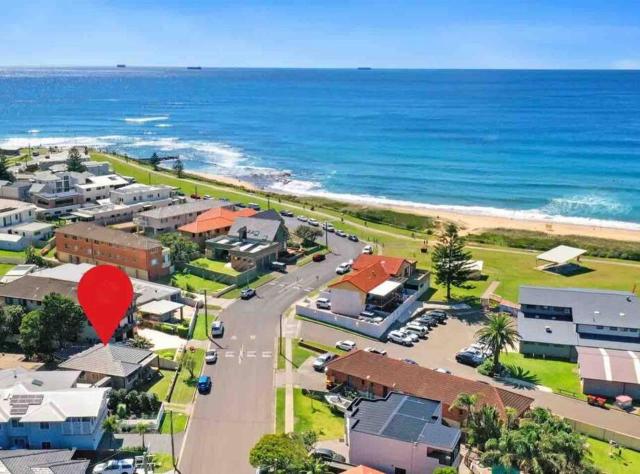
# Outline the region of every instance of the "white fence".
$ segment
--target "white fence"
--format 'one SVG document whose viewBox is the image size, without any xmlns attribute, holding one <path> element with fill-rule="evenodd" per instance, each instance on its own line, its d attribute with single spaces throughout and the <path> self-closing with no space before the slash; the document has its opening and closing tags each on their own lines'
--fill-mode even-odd
<svg viewBox="0 0 640 474">
<path fill-rule="evenodd" d="M 133 428 L 141 423 L 146 425 L 150 431 L 156 431 L 160 429 L 161 422 L 164 415 L 165 409 L 164 403 L 162 403 L 159 409 L 158 413 L 155 418 L 148 418 L 134 419 L 120 420 L 121 427 L 125 427 Z"/>
<path fill-rule="evenodd" d="M 394 312 L 390 314 L 380 323 L 373 323 L 360 320 L 356 318 L 333 313 L 330 311 L 317 309 L 312 307 L 313 302 L 303 305 L 296 305 L 296 314 L 328 324 L 336 326 L 374 338 L 381 339 L 391 328 L 396 323 L 403 323 L 407 321 L 415 309 L 415 304 L 422 293 L 416 292 L 408 297 Z"/>
</svg>

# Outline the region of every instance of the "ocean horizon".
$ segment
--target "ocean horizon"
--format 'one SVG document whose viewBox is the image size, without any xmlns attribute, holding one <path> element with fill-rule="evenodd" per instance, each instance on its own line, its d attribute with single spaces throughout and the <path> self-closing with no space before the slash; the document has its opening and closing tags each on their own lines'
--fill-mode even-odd
<svg viewBox="0 0 640 474">
<path fill-rule="evenodd" d="M 494 216 L 640 229 L 640 71 L 582 70 L 293 69 L 209 68 L 111 68 L 0 68 L 0 147 L 88 145 L 146 159 L 153 153 L 180 156 L 188 170 L 235 177 L 275 191 L 341 199 L 353 202 L 420 207 Z"/>
</svg>

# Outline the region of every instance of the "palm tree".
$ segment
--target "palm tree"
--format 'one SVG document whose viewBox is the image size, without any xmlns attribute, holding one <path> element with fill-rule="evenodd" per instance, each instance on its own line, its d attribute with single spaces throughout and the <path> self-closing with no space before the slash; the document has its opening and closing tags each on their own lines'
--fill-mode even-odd
<svg viewBox="0 0 640 474">
<path fill-rule="evenodd" d="M 461 392 L 456 398 L 453 403 L 453 407 L 464 410 L 466 414 L 465 418 L 461 424 L 464 425 L 468 422 L 473 413 L 474 408 L 478 401 L 478 395 Z"/>
<path fill-rule="evenodd" d="M 484 405 L 480 410 L 476 411 L 473 416 L 469 418 L 468 423 L 469 444 L 477 447 L 483 451 L 486 443 L 491 439 L 496 439 L 500 437 L 503 425 L 499 412 L 494 406 Z"/>
<path fill-rule="evenodd" d="M 478 330 L 475 335 L 478 341 L 488 346 L 493 352 L 493 362 L 490 375 L 494 375 L 499 366 L 499 358 L 502 351 L 507 348 L 514 348 L 521 337 L 516 328 L 511 317 L 505 313 L 496 313 L 489 315 L 487 324 Z"/>
<path fill-rule="evenodd" d="M 119 427 L 119 423 L 118 419 L 115 415 L 111 415 L 106 417 L 102 423 L 102 427 L 104 431 L 109 437 L 109 447 L 112 448 L 113 434 L 117 431 Z"/>
<path fill-rule="evenodd" d="M 135 430 L 141 437 L 143 450 L 146 449 L 145 446 L 145 435 L 148 431 L 148 427 L 147 424 L 141 422 L 137 424 L 136 423 Z"/>
</svg>

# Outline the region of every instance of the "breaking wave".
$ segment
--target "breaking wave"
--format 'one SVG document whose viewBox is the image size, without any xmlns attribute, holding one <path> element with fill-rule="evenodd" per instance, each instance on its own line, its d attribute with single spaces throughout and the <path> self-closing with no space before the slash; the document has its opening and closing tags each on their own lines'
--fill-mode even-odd
<svg viewBox="0 0 640 474">
<path fill-rule="evenodd" d="M 157 116 L 139 117 L 128 117 L 124 118 L 124 121 L 130 123 L 144 123 L 151 122 L 164 121 L 169 119 L 169 116 L 165 115 L 161 116 Z"/>
</svg>

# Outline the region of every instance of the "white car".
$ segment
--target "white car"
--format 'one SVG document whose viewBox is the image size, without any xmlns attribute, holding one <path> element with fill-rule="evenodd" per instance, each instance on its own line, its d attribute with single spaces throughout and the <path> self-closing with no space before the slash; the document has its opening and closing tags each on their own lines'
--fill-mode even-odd
<svg viewBox="0 0 640 474">
<path fill-rule="evenodd" d="M 105 463 L 100 463 L 94 466 L 92 473 L 95 474 L 135 474 L 134 459 L 132 458 L 126 458 L 128 459 L 116 460 L 110 460 Z"/>
<path fill-rule="evenodd" d="M 308 220 L 308 218 L 307 217 L 303 215 L 299 215 L 298 217 L 297 215 L 297 220 L 301 222 L 307 222 Z"/>
<path fill-rule="evenodd" d="M 362 249 L 362 253 L 365 254 L 369 254 L 369 255 L 373 254 L 373 248 L 371 245 L 367 245 Z"/>
<path fill-rule="evenodd" d="M 331 305 L 330 300 L 326 298 L 321 297 L 316 300 L 316 308 L 321 309 L 331 309 Z"/>
<path fill-rule="evenodd" d="M 309 218 L 307 222 L 310 226 L 318 227 L 319 226 L 319 222 L 315 219 L 311 218 Z"/>
<path fill-rule="evenodd" d="M 205 355 L 205 362 L 208 364 L 215 364 L 218 358 L 218 354 L 216 350 L 208 350 Z"/>
<path fill-rule="evenodd" d="M 399 331 L 390 331 L 387 337 L 387 340 L 399 344 L 406 346 L 412 346 L 413 344 L 412 340 L 401 332 Z"/>
<path fill-rule="evenodd" d="M 336 348 L 346 351 L 350 351 L 356 348 L 356 342 L 349 340 L 341 340 L 343 341 L 339 341 L 335 344 Z"/>
<path fill-rule="evenodd" d="M 387 354 L 387 351 L 373 347 L 368 347 L 364 349 L 364 351 L 377 354 L 384 356 L 388 355 Z"/>
<path fill-rule="evenodd" d="M 417 343 L 420 339 L 418 335 L 413 332 L 407 331 L 406 329 L 402 328 L 398 330 L 398 331 L 406 337 L 410 338 L 413 343 Z"/>
<path fill-rule="evenodd" d="M 224 325 L 222 321 L 217 320 L 212 323 L 211 328 L 211 333 L 212 337 L 223 337 L 224 335 Z"/>
<path fill-rule="evenodd" d="M 342 237 L 347 237 L 347 233 L 341 230 L 336 230 L 335 232 L 337 236 Z"/>
<path fill-rule="evenodd" d="M 351 267 L 348 263 L 344 262 L 346 263 L 341 263 L 336 269 L 336 273 L 342 275 L 347 273 L 350 271 Z"/>
<path fill-rule="evenodd" d="M 327 222 L 325 222 L 322 227 L 323 227 L 324 230 L 331 233 L 335 232 L 335 227 L 331 224 Z"/>
<path fill-rule="evenodd" d="M 443 368 L 435 368 L 434 371 L 445 374 L 451 375 L 452 373 L 449 369 Z"/>
<path fill-rule="evenodd" d="M 405 331 L 414 333 L 420 337 L 421 338 L 426 339 L 427 337 L 428 331 L 429 331 L 427 327 L 421 325 L 414 322 L 412 322 L 401 328 Z"/>
</svg>

